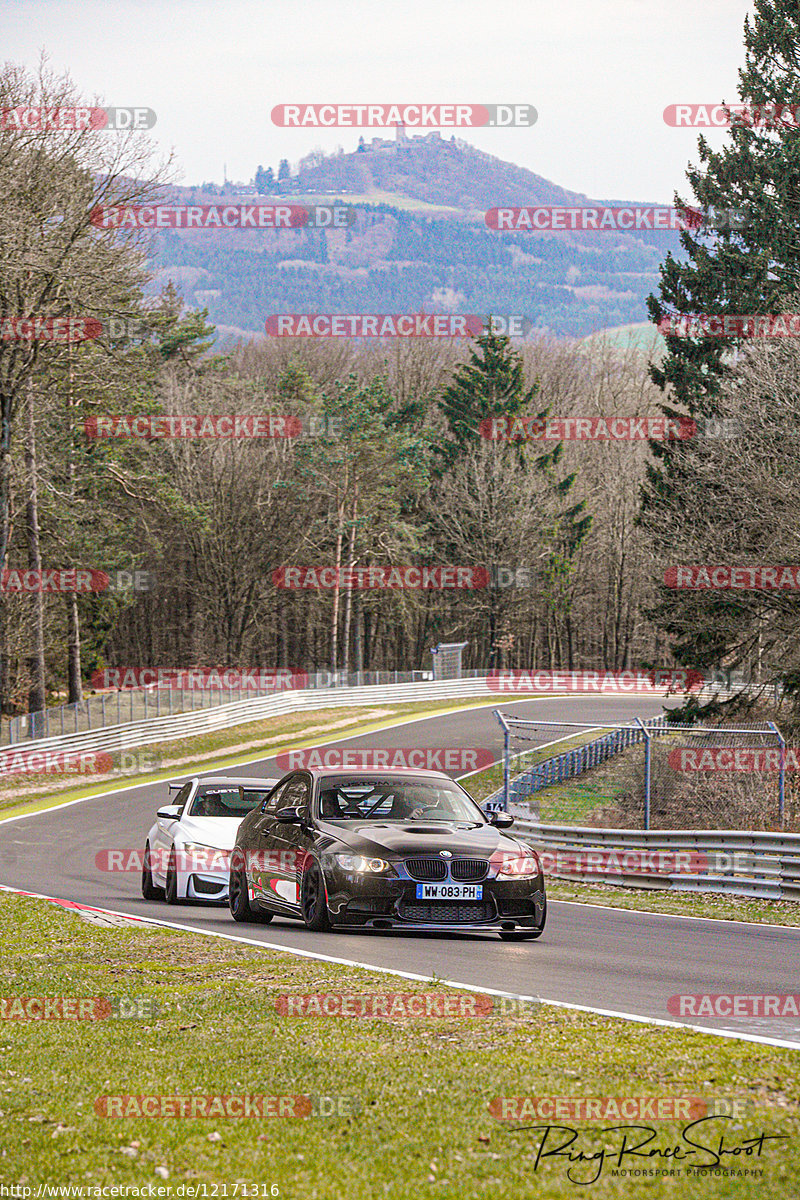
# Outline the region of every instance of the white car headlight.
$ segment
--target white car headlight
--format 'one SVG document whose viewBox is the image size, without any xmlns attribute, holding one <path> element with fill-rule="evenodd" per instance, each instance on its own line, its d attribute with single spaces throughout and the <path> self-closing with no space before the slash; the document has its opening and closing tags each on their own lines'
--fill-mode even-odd
<svg viewBox="0 0 800 1200">
<path fill-rule="evenodd" d="M 230 851 L 219 848 L 196 843 L 186 842 L 178 850 L 178 855 L 183 861 L 179 864 L 183 870 L 192 871 L 228 871 Z"/>
<path fill-rule="evenodd" d="M 336 853 L 334 856 L 339 866 L 348 872 L 365 873 L 384 873 L 391 870 L 390 864 L 382 859 L 342 853 Z"/>
</svg>

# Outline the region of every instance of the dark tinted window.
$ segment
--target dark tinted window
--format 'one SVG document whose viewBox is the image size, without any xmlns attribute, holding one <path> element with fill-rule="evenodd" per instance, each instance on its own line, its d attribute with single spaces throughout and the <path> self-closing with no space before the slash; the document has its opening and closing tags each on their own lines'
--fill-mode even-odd
<svg viewBox="0 0 800 1200">
<path fill-rule="evenodd" d="M 192 782 L 190 781 L 183 785 L 177 793 L 172 793 L 167 804 L 175 805 L 179 805 L 181 810 L 178 816 L 182 815 L 183 810 L 192 788 Z"/>
<path fill-rule="evenodd" d="M 243 797 L 238 786 L 228 788 L 211 784 L 201 784 L 192 803 L 189 815 L 199 817 L 243 817 L 255 806 L 259 799 L 259 793 L 247 793 Z M 263 791 L 260 795 L 263 798 Z"/>
<path fill-rule="evenodd" d="M 484 824 L 487 819 L 472 799 L 455 784 L 446 780 L 430 780 L 410 778 L 330 776 L 321 778 L 319 789 L 319 808 L 322 819 L 337 820 L 450 821 Z"/>
<path fill-rule="evenodd" d="M 291 781 L 287 781 L 273 790 L 266 804 L 263 805 L 262 810 L 268 814 L 274 814 L 280 806 L 282 808 L 282 798 L 286 791 Z"/>
<path fill-rule="evenodd" d="M 273 789 L 255 789 L 240 787 L 243 802 L 248 806 L 248 811 L 258 807 L 263 811 L 264 802 Z"/>
<path fill-rule="evenodd" d="M 289 781 L 285 790 L 281 798 L 279 807 L 301 807 L 307 804 L 309 799 L 309 788 L 308 781 L 302 777 L 295 777 Z"/>
</svg>

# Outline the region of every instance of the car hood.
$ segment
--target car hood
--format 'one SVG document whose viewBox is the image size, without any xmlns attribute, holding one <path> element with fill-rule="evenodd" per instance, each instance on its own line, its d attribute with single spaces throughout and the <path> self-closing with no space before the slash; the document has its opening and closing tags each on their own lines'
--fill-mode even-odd
<svg viewBox="0 0 800 1200">
<path fill-rule="evenodd" d="M 472 828 L 458 822 L 388 822 L 366 821 L 335 825 L 326 823 L 325 831 L 334 835 L 336 839 L 356 852 L 401 857 L 437 853 L 442 849 L 448 849 L 457 857 L 490 857 L 496 850 L 513 851 L 518 849 L 517 841 L 506 836 L 494 826 L 484 825 Z"/>
<path fill-rule="evenodd" d="M 185 841 L 221 849 L 232 849 L 234 845 L 238 828 L 243 818 L 237 817 L 193 817 L 189 816 L 180 822 L 180 834 Z"/>
</svg>

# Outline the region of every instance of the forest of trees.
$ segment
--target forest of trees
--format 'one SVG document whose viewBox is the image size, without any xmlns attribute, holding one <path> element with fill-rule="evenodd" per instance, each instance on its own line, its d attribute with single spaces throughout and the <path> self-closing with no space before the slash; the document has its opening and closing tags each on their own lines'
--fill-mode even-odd
<svg viewBox="0 0 800 1200">
<path fill-rule="evenodd" d="M 227 357 L 204 353 L 210 329 L 168 292 L 151 318 L 156 331 L 144 345 L 117 348 L 120 376 L 115 389 L 98 382 L 97 359 L 104 351 L 88 342 L 71 353 L 71 401 L 41 382 L 35 420 L 37 471 L 54 486 L 40 489 L 37 526 L 43 563 L 148 569 L 155 576 L 156 588 L 140 595 L 44 597 L 46 679 L 54 691 L 65 682 L 64 645 L 71 611 L 80 628 L 82 676 L 107 665 L 376 670 L 430 667 L 430 647 L 440 641 L 469 641 L 465 667 L 533 664 L 546 667 L 661 665 L 666 650 L 654 626 L 642 623 L 641 604 L 648 595 L 649 558 L 633 526 L 647 443 L 588 444 L 492 441 L 479 435 L 480 420 L 495 413 L 530 413 L 644 415 L 656 407 L 644 356 L 600 345 L 593 351 L 544 341 L 518 354 L 505 339 L 488 335 L 477 343 L 416 342 L 358 350 L 348 344 L 242 346 Z M 110 413 L 295 414 L 308 432 L 292 439 L 86 439 L 85 419 Z M 354 589 L 293 591 L 273 584 L 274 571 L 285 565 L 334 565 L 440 565 L 487 566 L 502 585 L 463 591 Z M 30 614 L 35 598 L 6 596 L 7 703 L 25 704 L 30 687 Z M 30 478 L 21 470 L 13 474 L 10 566 L 29 565 L 24 509 Z M 68 473 L 74 499 L 63 505 Z"/>
<path fill-rule="evenodd" d="M 0 314 L 3 320 L 81 315 L 107 322 L 102 336 L 79 343 L 0 339 L 0 568 L 146 568 L 157 582 L 151 591 L 0 596 L 0 699 L 7 714 L 79 697 L 93 671 L 106 666 L 406 670 L 430 666 L 429 649 L 439 641 L 467 642 L 465 667 L 616 668 L 637 667 L 738 668 L 800 694 L 797 592 L 676 591 L 664 585 L 664 572 L 676 563 L 798 563 L 800 353 L 796 343 L 669 335 L 660 359 L 600 338 L 584 342 L 542 338 L 516 346 L 498 335 L 457 342 L 429 339 L 353 343 L 335 339 L 253 342 L 217 354 L 208 313 L 187 306 L 171 285 L 145 301 L 153 268 L 136 236 L 91 225 L 93 205 L 140 202 L 170 184 L 170 163 L 155 163 L 143 135 L 129 135 L 111 151 L 92 131 L 0 132 Z M 800 264 L 797 129 L 773 126 L 735 125 L 720 153 L 700 141 L 701 166 L 688 171 L 693 197 L 675 203 L 740 209 L 746 217 L 743 228 L 684 232 L 680 257 L 668 256 L 650 314 L 798 312 Z M 662 409 L 699 419 L 700 435 L 681 441 L 493 441 L 481 436 L 481 421 L 491 416 L 645 417 Z M 760 0 L 747 32 L 742 100 L 800 104 L 800 17 L 790 0 Z M 297 416 L 304 432 L 285 438 L 90 438 L 85 421 L 107 414 L 266 414 Z M 347 572 L 356 566 L 483 566 L 525 584 L 456 591 L 351 587 Z M 6 68 L 0 80 L 0 106 L 74 103 L 70 81 Z M 292 565 L 341 567 L 341 587 L 293 590 L 276 584 L 276 571 Z M 701 436 L 706 418 L 736 418 L 738 438 Z M 423 247 L 421 227 L 399 220 L 396 247 Z M 108 328 L 109 318 L 138 317 L 147 325 L 130 336 Z"/>
</svg>

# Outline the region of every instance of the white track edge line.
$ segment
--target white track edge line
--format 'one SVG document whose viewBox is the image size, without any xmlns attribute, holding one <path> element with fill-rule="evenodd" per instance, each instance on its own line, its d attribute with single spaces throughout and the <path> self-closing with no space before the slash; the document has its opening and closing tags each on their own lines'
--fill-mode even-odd
<svg viewBox="0 0 800 1200">
<path fill-rule="evenodd" d="M 223 933 L 156 919 L 150 919 L 31 892 L 0 884 L 0 890 L 52 902 L 64 906 L 64 910 L 79 909 L 117 916 L 137 923 L 194 933 L 320 961 L 349 966 L 421 982 L 433 982 L 460 990 L 470 990 L 484 994 L 545 1004 L 555 1007 L 666 1028 L 685 1030 L 736 1040 L 796 1050 L 800 1050 L 800 1043 L 758 1035 L 694 1025 L 635 1014 L 587 1006 L 535 996 L 524 996 L 487 987 L 471 985 L 438 977 L 422 975 L 272 943 L 247 938 L 243 936 Z"/>
</svg>

